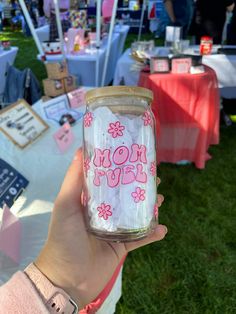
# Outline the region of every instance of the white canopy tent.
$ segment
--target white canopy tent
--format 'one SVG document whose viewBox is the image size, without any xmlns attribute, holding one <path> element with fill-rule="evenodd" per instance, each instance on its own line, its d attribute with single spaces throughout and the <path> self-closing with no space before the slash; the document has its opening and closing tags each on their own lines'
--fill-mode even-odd
<svg viewBox="0 0 236 314">
<path fill-rule="evenodd" d="M 116 14 L 118 2 L 118 0 L 114 0 L 112 14 L 111 21 L 108 38 L 108 48 L 107 46 L 105 61 L 103 71 L 101 86 L 104 86 L 107 69 L 111 46 L 112 36 L 114 28 Z"/>
</svg>

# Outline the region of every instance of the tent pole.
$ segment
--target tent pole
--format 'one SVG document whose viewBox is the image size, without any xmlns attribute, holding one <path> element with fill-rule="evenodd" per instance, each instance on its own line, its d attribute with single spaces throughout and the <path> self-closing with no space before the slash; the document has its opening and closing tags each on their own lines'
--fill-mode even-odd
<svg viewBox="0 0 236 314">
<path fill-rule="evenodd" d="M 102 82 L 101 86 L 103 86 L 105 85 L 105 81 L 107 70 L 108 62 L 110 53 L 112 37 L 115 22 L 116 12 L 117 10 L 118 0 L 115 0 L 113 6 L 112 15 L 109 32 L 108 39 L 107 47 L 106 51 L 104 67 L 103 69 Z"/>
<path fill-rule="evenodd" d="M 65 51 L 64 46 L 64 39 L 62 29 L 61 21 L 60 17 L 60 13 L 58 4 L 58 0 L 53 0 L 55 8 L 56 21 L 57 25 L 58 32 L 60 43 L 62 54 L 64 59 L 66 59 Z"/>
<path fill-rule="evenodd" d="M 141 16 L 139 30 L 138 37 L 138 41 L 140 41 L 141 37 L 143 23 L 145 10 L 146 10 L 146 0 L 143 1 Z"/>
<path fill-rule="evenodd" d="M 97 0 L 96 9 L 96 47 L 97 51 L 96 52 L 96 67 L 95 80 L 95 84 L 97 88 L 99 85 L 99 50 L 100 46 L 101 28 L 101 0 Z"/>
</svg>

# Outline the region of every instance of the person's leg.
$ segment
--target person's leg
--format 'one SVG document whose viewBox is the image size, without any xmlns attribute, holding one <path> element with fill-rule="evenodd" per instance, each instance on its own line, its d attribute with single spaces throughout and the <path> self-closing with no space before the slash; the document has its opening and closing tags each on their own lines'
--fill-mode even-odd
<svg viewBox="0 0 236 314">
<path fill-rule="evenodd" d="M 56 19 L 55 15 L 51 15 L 49 23 L 50 25 L 50 35 L 49 39 L 50 38 L 49 40 L 52 42 L 56 40 L 57 38 L 58 40 L 58 32 L 57 28 Z"/>
<path fill-rule="evenodd" d="M 232 22 L 231 25 L 230 23 L 228 27 L 227 38 L 227 44 L 230 45 L 236 45 L 236 22 L 234 26 Z"/>
<path fill-rule="evenodd" d="M 211 20 L 206 20 L 202 22 L 203 29 L 205 32 L 206 33 L 201 35 L 205 36 L 203 35 L 211 36 L 213 39 L 213 43 L 216 44 L 221 44 L 222 38 L 223 27 L 221 24 L 223 23 L 218 23 L 218 24 Z"/>
<path fill-rule="evenodd" d="M 66 33 L 71 26 L 71 24 L 69 20 L 62 20 L 62 28 L 63 34 Z"/>
<path fill-rule="evenodd" d="M 169 17 L 164 7 L 164 5 L 160 14 L 160 18 L 158 28 L 156 33 L 157 37 L 165 37 L 165 32 L 166 26 L 170 24 L 170 22 L 171 22 Z"/>
<path fill-rule="evenodd" d="M 0 12 L 0 31 L 3 31 L 3 25 L 2 12 Z"/>
</svg>

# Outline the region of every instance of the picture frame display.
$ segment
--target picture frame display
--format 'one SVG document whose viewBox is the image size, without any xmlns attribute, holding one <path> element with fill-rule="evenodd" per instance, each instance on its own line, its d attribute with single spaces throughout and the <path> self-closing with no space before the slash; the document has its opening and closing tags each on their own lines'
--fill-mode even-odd
<svg viewBox="0 0 236 314">
<path fill-rule="evenodd" d="M 170 65 L 169 58 L 167 57 L 152 57 L 150 60 L 150 72 L 151 74 L 156 73 L 166 73 L 170 72 Z"/>
<path fill-rule="evenodd" d="M 34 141 L 48 129 L 49 127 L 41 118 L 30 106 L 25 100 L 21 99 L 15 103 L 5 108 L 0 111 L 0 129 L 14 144 L 23 149 L 24 148 Z"/>
<path fill-rule="evenodd" d="M 190 73 L 190 69 L 192 65 L 192 59 L 189 57 L 173 57 L 171 61 L 171 69 L 172 73 L 179 74 L 185 74 Z"/>
</svg>

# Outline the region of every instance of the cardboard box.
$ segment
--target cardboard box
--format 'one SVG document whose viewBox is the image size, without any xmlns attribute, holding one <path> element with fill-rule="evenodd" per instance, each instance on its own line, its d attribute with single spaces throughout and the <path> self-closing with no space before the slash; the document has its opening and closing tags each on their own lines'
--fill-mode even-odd
<svg viewBox="0 0 236 314">
<path fill-rule="evenodd" d="M 72 91 L 76 89 L 77 88 L 76 83 L 76 77 L 71 75 L 70 75 L 63 79 L 64 81 L 65 92 L 67 93 Z"/>
<path fill-rule="evenodd" d="M 44 91 L 45 95 L 51 97 L 55 97 L 61 95 L 65 93 L 64 83 L 63 79 L 58 80 L 48 79 L 44 79 L 43 81 Z"/>
<path fill-rule="evenodd" d="M 48 78 L 50 79 L 59 80 L 69 76 L 67 64 L 65 61 L 61 61 L 63 62 L 53 63 L 47 63 L 45 64 L 47 72 Z"/>
</svg>

